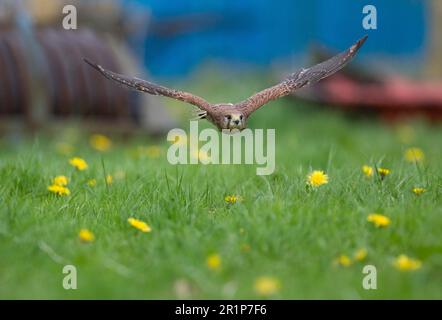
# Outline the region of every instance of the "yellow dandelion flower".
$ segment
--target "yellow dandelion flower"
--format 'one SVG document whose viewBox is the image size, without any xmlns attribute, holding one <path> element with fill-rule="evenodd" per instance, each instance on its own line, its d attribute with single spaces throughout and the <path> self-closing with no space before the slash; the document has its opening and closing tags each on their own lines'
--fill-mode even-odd
<svg viewBox="0 0 442 320">
<path fill-rule="evenodd" d="M 420 162 L 424 160 L 425 156 L 423 151 L 419 148 L 413 147 L 414 148 L 409 148 L 405 150 L 404 157 L 406 161 L 411 162 Z"/>
<path fill-rule="evenodd" d="M 87 181 L 87 185 L 91 187 L 95 187 L 97 183 L 96 179 L 90 179 Z"/>
<path fill-rule="evenodd" d="M 88 166 L 87 162 L 83 159 L 78 157 L 74 157 L 69 160 L 69 163 L 78 170 L 81 171 L 85 170 L 89 167 Z"/>
<path fill-rule="evenodd" d="M 235 195 L 229 195 L 225 196 L 225 202 L 226 202 L 230 204 L 236 204 L 234 203 L 238 202 L 242 201 L 242 198 L 239 196 Z"/>
<path fill-rule="evenodd" d="M 153 145 L 155 146 L 150 146 L 146 147 L 145 152 L 146 156 L 149 158 L 159 158 L 161 154 L 161 148 L 158 146 Z"/>
<path fill-rule="evenodd" d="M 56 177 L 52 179 L 53 184 L 55 185 L 62 186 L 66 186 L 68 184 L 69 180 L 66 176 L 60 175 L 61 176 L 56 176 Z"/>
<path fill-rule="evenodd" d="M 362 167 L 362 171 L 365 176 L 368 177 L 374 176 L 373 175 L 374 172 L 373 167 L 367 165 L 363 165 Z"/>
<path fill-rule="evenodd" d="M 373 213 L 371 214 L 369 214 L 367 218 L 367 221 L 373 223 L 376 227 L 380 228 L 381 227 L 385 227 L 389 225 L 390 223 L 390 219 L 386 216 L 381 214 Z"/>
<path fill-rule="evenodd" d="M 422 265 L 422 262 L 416 259 L 409 258 L 409 257 L 403 254 L 399 256 L 393 261 L 393 266 L 397 269 L 401 271 L 414 271 L 420 269 Z"/>
<path fill-rule="evenodd" d="M 70 195 L 70 190 L 67 188 L 66 187 L 54 184 L 47 187 L 48 191 L 49 191 L 57 195 L 62 196 L 66 196 Z"/>
<path fill-rule="evenodd" d="M 209 161 L 211 158 L 208 152 L 200 150 L 201 151 L 195 151 L 192 155 L 193 158 L 202 161 Z"/>
<path fill-rule="evenodd" d="M 210 157 L 208 153 L 209 152 L 201 151 L 200 150 L 198 157 L 201 160 L 209 160 L 210 158 Z"/>
<path fill-rule="evenodd" d="M 187 139 L 188 141 L 187 135 L 175 135 L 175 138 L 173 142 L 172 140 L 172 143 L 180 145 L 187 145 Z"/>
<path fill-rule="evenodd" d="M 412 192 L 416 194 L 417 195 L 419 195 L 427 191 L 426 190 L 426 189 L 420 187 L 416 187 L 412 189 Z"/>
<path fill-rule="evenodd" d="M 212 270 L 219 270 L 221 266 L 221 258 L 219 254 L 212 254 L 208 256 L 206 260 L 207 267 Z"/>
<path fill-rule="evenodd" d="M 140 157 L 144 157 L 144 156 L 152 159 L 159 158 L 161 154 L 162 150 L 159 146 L 153 145 L 151 146 L 146 146 L 148 147 L 141 146 L 137 147 L 136 155 Z"/>
<path fill-rule="evenodd" d="M 354 260 L 358 261 L 360 262 L 365 260 L 368 254 L 367 250 L 365 248 L 361 248 L 357 250 L 354 256 Z"/>
<path fill-rule="evenodd" d="M 340 266 L 347 267 L 351 265 L 352 263 L 351 259 L 346 255 L 341 255 L 335 260 L 335 264 Z"/>
<path fill-rule="evenodd" d="M 95 150 L 100 151 L 102 152 L 107 151 L 111 148 L 112 144 L 112 142 L 107 136 L 99 134 L 95 134 L 90 137 L 90 144 Z"/>
<path fill-rule="evenodd" d="M 390 170 L 386 168 L 378 168 L 377 170 L 381 178 L 383 179 L 388 175 L 390 174 Z"/>
<path fill-rule="evenodd" d="M 280 282 L 277 278 L 266 276 L 261 276 L 263 277 L 258 277 L 255 281 L 254 286 L 256 293 L 260 295 L 267 296 L 275 294 L 280 290 L 281 284 L 280 286 Z"/>
<path fill-rule="evenodd" d="M 90 230 L 86 229 L 81 229 L 78 236 L 81 241 L 86 242 L 90 242 L 94 241 L 95 237 L 93 233 Z"/>
<path fill-rule="evenodd" d="M 314 187 L 318 187 L 324 184 L 327 184 L 329 179 L 327 174 L 324 173 L 324 171 L 316 170 L 312 172 L 307 176 L 307 184 Z"/>
<path fill-rule="evenodd" d="M 56 145 L 56 149 L 59 154 L 67 156 L 71 154 L 73 154 L 72 153 L 74 149 L 72 145 L 65 143 L 59 143 Z"/>
<path fill-rule="evenodd" d="M 113 183 L 113 176 L 111 175 L 107 175 L 106 178 L 106 182 L 109 186 L 110 185 Z"/>
<path fill-rule="evenodd" d="M 130 224 L 135 228 L 141 231 L 146 233 L 151 232 L 151 227 L 146 223 L 142 221 L 131 217 L 131 218 L 128 219 L 129 224 Z"/>
</svg>

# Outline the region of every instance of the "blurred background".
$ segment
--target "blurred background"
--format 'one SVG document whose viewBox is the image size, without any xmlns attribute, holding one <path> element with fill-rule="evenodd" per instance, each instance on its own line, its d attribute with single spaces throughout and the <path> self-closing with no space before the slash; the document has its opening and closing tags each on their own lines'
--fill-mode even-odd
<svg viewBox="0 0 442 320">
<path fill-rule="evenodd" d="M 65 119 L 79 119 L 85 125 L 132 129 L 137 128 L 152 134 L 162 133 L 176 125 L 176 119 L 161 104 L 166 101 L 122 89 L 90 70 L 81 60 L 86 57 L 118 72 L 151 79 L 164 85 L 192 88 L 188 83 L 193 75 L 203 70 L 214 78 L 223 78 L 222 72 L 229 74 L 228 80 L 243 74 L 265 74 L 260 85 L 249 94 L 271 85 L 298 68 L 316 63 L 348 47 L 363 35 L 368 34 L 369 38 L 354 63 L 340 73 L 307 90 L 301 90 L 295 98 L 341 109 L 345 111 L 378 115 L 389 120 L 418 115 L 434 121 L 440 120 L 442 112 L 442 38 L 439 31 L 442 27 L 442 2 L 437 0 L 393 0 L 389 1 L 319 0 L 305 1 L 283 0 L 276 1 L 260 0 L 224 1 L 191 0 L 187 1 L 133 0 L 22 0 L 16 1 L 0 0 L 0 127 L 3 131 L 23 126 L 32 130 L 38 129 Z M 62 11 L 65 5 L 74 5 L 77 10 L 78 26 L 76 30 L 63 30 L 62 22 L 67 14 Z M 362 22 L 365 16 L 363 9 L 367 4 L 376 7 L 377 21 L 375 30 L 364 30 Z M 235 102 L 233 97 L 226 96 L 215 102 Z"/>
</svg>

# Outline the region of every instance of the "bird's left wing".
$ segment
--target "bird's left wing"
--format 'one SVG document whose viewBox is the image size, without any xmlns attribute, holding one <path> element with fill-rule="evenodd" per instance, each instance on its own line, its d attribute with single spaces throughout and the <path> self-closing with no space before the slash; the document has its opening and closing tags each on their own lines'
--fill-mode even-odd
<svg viewBox="0 0 442 320">
<path fill-rule="evenodd" d="M 249 115 L 269 101 L 274 100 L 292 93 L 298 89 L 315 83 L 333 74 L 343 68 L 355 55 L 366 40 L 368 36 L 365 36 L 347 50 L 321 63 L 309 68 L 299 70 L 291 75 L 279 84 L 261 91 L 257 93 L 245 100 L 239 103 L 238 106 L 243 112 Z"/>
<path fill-rule="evenodd" d="M 153 95 L 159 95 L 164 96 L 185 102 L 193 105 L 205 111 L 211 111 L 211 104 L 202 98 L 187 92 L 182 91 L 165 87 L 152 83 L 151 82 L 133 77 L 128 77 L 105 69 L 99 65 L 91 62 L 86 59 L 83 60 L 107 78 L 114 81 L 131 88 Z"/>
</svg>

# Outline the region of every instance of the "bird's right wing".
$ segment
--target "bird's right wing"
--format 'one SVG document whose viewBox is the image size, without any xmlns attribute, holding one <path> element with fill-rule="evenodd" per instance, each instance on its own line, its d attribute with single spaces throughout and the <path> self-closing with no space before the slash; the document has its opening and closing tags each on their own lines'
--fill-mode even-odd
<svg viewBox="0 0 442 320">
<path fill-rule="evenodd" d="M 211 111 L 211 104 L 202 98 L 198 96 L 194 95 L 190 93 L 161 86 L 144 80 L 133 77 L 128 77 L 105 69 L 101 66 L 97 64 L 93 63 L 86 59 L 83 60 L 98 71 L 104 76 L 109 79 L 131 88 L 154 95 L 159 95 L 168 97 L 185 102 L 193 105 L 205 111 Z"/>
<path fill-rule="evenodd" d="M 268 102 L 282 97 L 292 93 L 301 88 L 315 83 L 335 73 L 344 67 L 349 62 L 350 62 L 368 37 L 366 36 L 362 38 L 347 50 L 321 63 L 309 68 L 299 70 L 280 83 L 274 86 L 261 91 L 257 93 L 245 100 L 239 103 L 238 106 L 244 112 L 249 115 Z"/>
</svg>

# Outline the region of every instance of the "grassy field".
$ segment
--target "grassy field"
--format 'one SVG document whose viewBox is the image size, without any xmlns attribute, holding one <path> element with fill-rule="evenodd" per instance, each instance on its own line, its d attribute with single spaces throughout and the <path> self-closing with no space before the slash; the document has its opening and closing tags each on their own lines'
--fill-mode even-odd
<svg viewBox="0 0 442 320">
<path fill-rule="evenodd" d="M 419 121 L 393 127 L 371 119 L 350 118 L 329 109 L 305 105 L 290 99 L 282 99 L 257 112 L 248 125 L 252 128 L 276 128 L 276 170 L 272 176 L 257 176 L 253 165 L 204 166 L 200 165 L 172 166 L 166 161 L 167 142 L 165 136 L 157 140 L 139 136 L 124 140 L 112 135 L 112 148 L 106 152 L 95 151 L 89 144 L 89 135 L 71 128 L 50 137 L 43 135 L 18 141 L 11 136 L 0 139 L 0 298 L 135 298 L 139 299 L 166 298 L 334 298 L 376 299 L 393 298 L 442 298 L 442 128 Z M 211 101 L 238 100 L 266 85 L 266 81 L 247 78 L 231 78 L 227 75 L 219 80 L 196 79 L 188 89 L 205 96 Z M 70 196 L 58 196 L 46 190 L 56 175 L 68 176 Z M 63 265 L 77 266 L 78 290 L 63 290 Z M 367 263 L 377 267 L 377 290 L 364 290 L 362 269 Z M 306 176 L 313 170 L 325 170 L 330 182 L 317 188 L 306 188 Z M 401 253 L 422 263 L 417 270 L 401 271 L 393 264 Z M 371 177 L 364 176 L 361 169 L 363 164 L 391 169 L 383 182 L 376 173 Z M 425 160 L 415 163 L 407 162 L 403 153 L 410 147 L 417 147 L 424 151 Z M 391 224 L 377 229 L 366 217 L 375 212 L 388 216 Z M 184 113 L 189 109 L 179 103 L 163 100 L 170 110 L 182 116 L 182 128 L 188 128 Z M 87 170 L 77 172 L 68 162 L 74 155 L 85 159 L 89 166 Z M 128 224 L 129 216 L 147 222 L 152 232 L 144 233 Z M 92 231 L 96 239 L 88 244 L 80 240 L 78 234 L 83 227 Z M 368 255 L 360 262 L 352 258 L 358 249 L 365 249 Z M 225 202 L 227 195 L 238 195 L 243 199 L 233 205 Z M 418 196 L 412 192 L 413 187 L 423 187 L 427 191 Z M 60 143 L 68 144 L 73 150 L 60 150 Z M 105 175 L 113 175 L 112 184 L 106 185 Z M 90 179 L 96 179 L 96 186 L 87 185 Z M 413 263 L 404 263 L 403 268 L 413 268 Z"/>
</svg>

